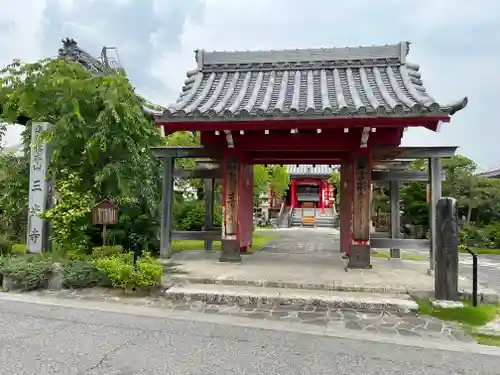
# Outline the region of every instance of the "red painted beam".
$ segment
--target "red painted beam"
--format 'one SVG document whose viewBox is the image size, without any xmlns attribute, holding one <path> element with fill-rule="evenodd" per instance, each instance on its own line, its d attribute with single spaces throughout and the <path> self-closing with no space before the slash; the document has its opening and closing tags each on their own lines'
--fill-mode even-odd
<svg viewBox="0 0 500 375">
<path fill-rule="evenodd" d="M 254 131 L 249 131 L 242 134 L 238 132 L 233 132 L 233 141 L 236 149 L 240 150 L 255 151 L 293 151 L 312 150 L 316 151 L 323 150 L 328 151 L 335 150 L 346 151 L 359 149 L 362 129 L 352 129 L 347 133 L 340 131 L 331 131 L 319 133 L 309 131 L 296 134 L 292 134 L 284 131 L 277 131 L 269 134 L 265 134 Z M 370 134 L 368 141 L 368 147 L 400 146 L 401 141 L 402 129 L 398 128 L 384 128 Z M 213 132 L 201 132 L 201 144 L 206 147 L 217 148 L 226 148 L 225 136 L 222 134 L 217 135 Z"/>
<path fill-rule="evenodd" d="M 427 127 L 437 124 L 439 121 L 444 122 L 450 122 L 450 116 L 434 117 L 378 117 L 372 118 L 364 116 L 357 117 L 322 119 L 275 119 L 271 120 L 267 119 L 232 121 L 203 121 L 197 122 L 187 121 L 185 122 L 177 120 L 173 121 L 165 121 L 165 119 L 156 119 L 156 124 L 164 126 L 166 132 L 182 131 L 235 130 L 254 130 L 289 129 L 293 128 L 304 129 L 311 129 L 318 128 L 327 129 L 351 127 L 364 127 L 368 126 L 373 127 Z"/>
</svg>

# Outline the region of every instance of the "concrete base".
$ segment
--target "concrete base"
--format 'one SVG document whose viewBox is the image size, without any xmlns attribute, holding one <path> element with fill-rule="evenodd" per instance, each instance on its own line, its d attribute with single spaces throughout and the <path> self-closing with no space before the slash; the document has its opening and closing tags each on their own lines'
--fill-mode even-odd
<svg viewBox="0 0 500 375">
<path fill-rule="evenodd" d="M 303 308 L 320 306 L 324 307 L 352 309 L 364 311 L 385 311 L 402 314 L 418 311 L 418 305 L 409 295 L 399 294 L 384 294 L 353 292 L 329 292 L 313 290 L 295 289 L 282 289 L 262 287 L 208 284 L 175 285 L 164 292 L 165 297 L 172 300 L 199 301 L 220 304 L 271 304 L 279 306 L 299 306 Z"/>
<path fill-rule="evenodd" d="M 446 309 L 456 308 L 460 308 L 464 307 L 463 303 L 460 301 L 453 301 L 439 300 L 431 299 L 431 303 L 433 307 L 437 308 Z"/>
<path fill-rule="evenodd" d="M 371 247 L 368 245 L 359 245 L 353 244 L 349 255 L 349 259 L 348 268 L 353 269 L 372 269 L 371 260 Z"/>
<path fill-rule="evenodd" d="M 221 250 L 219 258 L 219 262 L 240 263 L 242 259 L 240 251 L 240 242 L 236 239 L 221 239 Z"/>
</svg>

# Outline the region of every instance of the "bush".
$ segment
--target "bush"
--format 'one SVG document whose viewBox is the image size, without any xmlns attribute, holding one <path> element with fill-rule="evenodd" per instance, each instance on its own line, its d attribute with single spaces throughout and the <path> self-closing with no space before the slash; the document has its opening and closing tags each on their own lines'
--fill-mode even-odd
<svg viewBox="0 0 500 375">
<path fill-rule="evenodd" d="M 61 270 L 63 282 L 63 287 L 73 289 L 88 288 L 98 286 L 107 287 L 111 286 L 106 274 L 98 269 L 94 263 L 80 260 L 74 260 L 63 263 Z"/>
<path fill-rule="evenodd" d="M 12 242 L 7 238 L 3 236 L 0 236 L 0 255 L 8 255 L 11 253 L 12 249 Z"/>
<path fill-rule="evenodd" d="M 13 244 L 11 250 L 11 254 L 20 255 L 26 255 L 28 251 L 26 244 L 22 244 L 16 243 L 18 244 Z"/>
<path fill-rule="evenodd" d="M 129 252 L 98 259 L 95 262 L 97 269 L 105 273 L 110 281 L 113 287 L 120 288 L 128 291 L 135 290 L 149 289 L 159 286 L 163 273 L 163 267 L 154 260 L 149 253 L 144 252 L 141 258 L 138 259 L 136 268 L 134 268 L 133 261 L 133 254 Z"/>
<path fill-rule="evenodd" d="M 99 258 L 108 257 L 113 255 L 117 255 L 123 252 L 123 249 L 121 245 L 116 245 L 118 246 L 108 246 L 94 247 L 92 251 L 92 257 L 95 258 Z"/>
<path fill-rule="evenodd" d="M 196 231 L 200 231 L 204 226 L 204 214 L 205 212 L 204 201 L 200 200 L 194 200 L 192 201 L 184 201 L 180 207 L 174 207 L 174 226 L 176 230 Z M 221 226 L 222 220 L 222 213 L 220 208 L 214 206 L 214 216 L 213 218 L 214 226 Z"/>
<path fill-rule="evenodd" d="M 463 245 L 474 247 L 487 248 L 500 248 L 500 223 L 493 223 L 483 227 L 479 228 L 471 225 L 462 227 L 460 231 L 460 240 Z"/>
<path fill-rule="evenodd" d="M 13 257 L 3 258 L 0 271 L 4 277 L 11 277 L 18 288 L 25 291 L 41 288 L 45 286 L 47 282 L 49 274 L 51 270 L 52 260 L 38 256 L 27 256 L 25 257 Z"/>
</svg>

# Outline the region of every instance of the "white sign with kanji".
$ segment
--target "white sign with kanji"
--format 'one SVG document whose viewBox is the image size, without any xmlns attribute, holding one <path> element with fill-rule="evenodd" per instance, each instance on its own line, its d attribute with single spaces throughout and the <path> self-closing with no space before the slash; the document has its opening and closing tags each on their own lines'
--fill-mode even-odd
<svg viewBox="0 0 500 375">
<path fill-rule="evenodd" d="M 48 187 L 46 179 L 46 175 L 48 163 L 48 150 L 47 143 L 38 138 L 48 127 L 48 123 L 32 123 L 32 131 L 30 155 L 29 194 L 28 207 L 29 207 L 28 216 L 28 222 L 27 245 L 29 252 L 34 253 L 39 253 L 43 251 L 45 239 L 44 221 L 41 216 L 47 205 Z"/>
</svg>

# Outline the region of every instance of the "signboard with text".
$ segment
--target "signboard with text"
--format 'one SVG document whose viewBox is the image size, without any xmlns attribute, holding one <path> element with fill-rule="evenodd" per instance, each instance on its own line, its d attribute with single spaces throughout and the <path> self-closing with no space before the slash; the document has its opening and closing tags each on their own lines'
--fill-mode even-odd
<svg viewBox="0 0 500 375">
<path fill-rule="evenodd" d="M 46 234 L 44 222 L 41 215 L 46 208 L 48 193 L 48 184 L 46 179 L 46 175 L 48 163 L 48 147 L 46 142 L 40 139 L 41 134 L 46 131 L 48 127 L 48 123 L 32 123 L 32 130 L 30 156 L 29 190 L 28 207 L 28 222 L 27 243 L 28 251 L 32 253 L 39 253 L 44 250 L 45 238 Z"/>
</svg>

